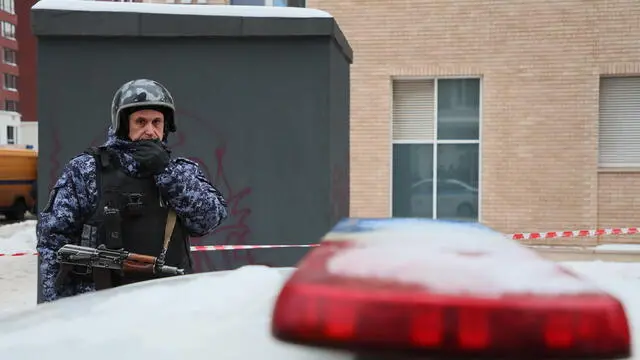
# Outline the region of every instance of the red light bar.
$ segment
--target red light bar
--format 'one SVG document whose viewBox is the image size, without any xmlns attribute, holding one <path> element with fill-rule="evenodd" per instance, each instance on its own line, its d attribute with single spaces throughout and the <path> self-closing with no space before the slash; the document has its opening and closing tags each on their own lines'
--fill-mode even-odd
<svg viewBox="0 0 640 360">
<path fill-rule="evenodd" d="M 623 307 L 618 300 L 553 263 L 538 257 L 535 253 L 500 235 L 486 242 L 484 254 L 476 240 L 480 237 L 484 241 L 491 230 L 468 225 L 423 221 L 422 228 L 440 231 L 442 236 L 418 234 L 423 243 L 414 241 L 417 236 L 405 242 L 412 232 L 399 230 L 407 226 L 417 231 L 414 224 L 402 222 L 402 227 L 385 228 L 383 240 L 376 236 L 385 225 L 401 219 L 385 220 L 359 220 L 365 225 L 378 224 L 378 228 L 362 230 L 363 226 L 345 231 L 343 222 L 302 260 L 297 270 L 284 286 L 276 302 L 272 323 L 272 332 L 277 339 L 294 343 L 370 352 L 385 351 L 406 352 L 424 356 L 471 357 L 555 358 L 606 359 L 629 357 L 631 352 L 629 328 Z M 526 282 L 536 277 L 540 282 L 538 288 L 504 280 L 527 266 L 540 272 L 521 279 Z M 444 257 L 446 261 L 426 272 L 420 258 L 435 260 Z M 475 280 L 503 288 L 485 292 L 472 285 Z M 456 240 L 441 247 L 436 246 L 438 239 L 447 241 L 447 228 Z M 489 269 L 492 259 L 494 268 L 500 268 L 499 260 L 507 261 L 500 274 Z M 361 259 L 343 257 L 344 262 L 339 266 L 339 258 L 350 252 L 361 255 Z M 460 229 L 469 234 L 471 241 L 460 241 Z M 472 271 L 474 262 L 481 261 L 484 256 L 490 260 Z M 399 247 L 407 254 L 407 259 L 396 259 Z M 460 264 L 445 258 L 455 252 Z M 468 286 L 463 284 L 466 276 Z"/>
</svg>

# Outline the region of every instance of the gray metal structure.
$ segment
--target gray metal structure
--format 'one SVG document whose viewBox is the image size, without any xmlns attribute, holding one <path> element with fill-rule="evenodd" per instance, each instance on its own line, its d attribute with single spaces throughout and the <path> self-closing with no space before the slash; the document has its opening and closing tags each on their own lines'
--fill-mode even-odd
<svg viewBox="0 0 640 360">
<path fill-rule="evenodd" d="M 42 0 L 32 8 L 32 27 L 38 43 L 38 112 L 41 116 L 39 124 L 39 194 L 47 194 L 67 162 L 88 147 L 104 142 L 109 122 L 109 107 L 114 91 L 126 81 L 137 78 L 154 78 L 168 87 L 176 100 L 178 132 L 169 137 L 175 154 L 196 160 L 229 201 L 230 217 L 214 234 L 193 240 L 193 244 L 308 244 L 317 242 L 339 219 L 349 215 L 349 113 L 351 48 L 332 15 L 313 9 L 201 5 L 178 5 L 66 0 Z M 263 264 L 273 266 L 293 266 L 309 250 L 304 248 L 201 252 L 193 253 L 198 272 L 231 269 L 249 264 Z M 41 196 L 39 208 L 48 200 Z"/>
</svg>

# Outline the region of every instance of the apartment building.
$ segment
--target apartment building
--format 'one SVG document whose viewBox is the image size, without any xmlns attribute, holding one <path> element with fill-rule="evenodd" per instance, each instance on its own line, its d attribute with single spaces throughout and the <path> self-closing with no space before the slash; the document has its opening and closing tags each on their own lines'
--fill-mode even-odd
<svg viewBox="0 0 640 360">
<path fill-rule="evenodd" d="M 414 0 L 378 1 L 334 0 L 281 1 L 275 0 L 153 0 L 162 3 L 303 6 L 325 10 L 334 15 L 355 51 L 351 82 L 351 212 L 353 216 L 413 216 L 480 221 L 505 233 L 640 226 L 640 102 L 640 8 L 636 0 L 604 1 L 560 0 L 549 2 L 514 0 L 496 5 L 494 1 Z M 606 237 L 602 241 L 627 241 L 633 237 Z"/>
<path fill-rule="evenodd" d="M 36 38 L 33 34 L 31 27 L 31 7 L 39 0 L 15 0 L 16 15 L 18 19 L 18 23 L 16 27 L 16 38 L 20 49 L 17 61 L 18 67 L 21 71 L 17 81 L 17 88 L 20 95 L 20 102 L 15 104 L 16 111 L 20 113 L 21 116 L 19 144 L 26 145 L 38 150 L 38 125 L 37 102 L 37 45 Z M 1 1 L 12 1 L 10 0 L 0 0 Z"/>
<path fill-rule="evenodd" d="M 21 117 L 19 113 L 18 105 L 20 100 L 17 83 L 20 74 L 18 64 L 18 43 L 16 37 L 16 28 L 18 21 L 14 0 L 0 0 L 0 45 L 2 52 L 2 62 L 0 62 L 0 69 L 2 85 L 0 89 L 0 145 L 14 144 L 18 144 L 20 137 L 20 131 Z"/>
</svg>

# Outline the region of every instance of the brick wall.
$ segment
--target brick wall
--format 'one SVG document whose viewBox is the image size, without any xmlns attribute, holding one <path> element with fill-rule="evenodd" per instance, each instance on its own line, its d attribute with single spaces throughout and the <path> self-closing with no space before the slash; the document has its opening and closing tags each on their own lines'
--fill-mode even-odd
<svg viewBox="0 0 640 360">
<path fill-rule="evenodd" d="M 551 1 L 515 0 L 502 2 L 475 0 L 460 1 L 444 0 L 417 1 L 309 0 L 308 7 L 323 9 L 334 15 L 354 49 L 355 57 L 352 72 L 352 128 L 351 211 L 353 216 L 390 216 L 390 77 L 397 75 L 433 76 L 446 75 L 479 75 L 483 77 L 481 221 L 504 232 L 557 230 L 614 226 L 640 226 L 640 173 L 598 173 L 597 159 L 599 74 L 640 74 L 640 7 L 636 0 L 616 1 L 560 0 Z"/>
</svg>

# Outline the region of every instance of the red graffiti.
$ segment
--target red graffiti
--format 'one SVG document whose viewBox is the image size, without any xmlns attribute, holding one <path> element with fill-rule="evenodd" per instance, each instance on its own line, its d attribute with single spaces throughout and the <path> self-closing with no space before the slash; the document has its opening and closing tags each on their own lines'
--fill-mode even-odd
<svg viewBox="0 0 640 360">
<path fill-rule="evenodd" d="M 190 160 L 198 162 L 202 170 L 209 179 L 214 179 L 213 182 L 219 191 L 221 191 L 227 200 L 229 216 L 221 226 L 214 230 L 211 235 L 219 234 L 224 237 L 222 243 L 225 245 L 246 245 L 251 231 L 246 222 L 251 213 L 251 209 L 246 207 L 240 208 L 242 202 L 247 196 L 251 194 L 252 189 L 248 187 L 243 188 L 237 192 L 235 192 L 225 173 L 224 165 L 226 152 L 226 146 L 222 146 L 215 149 L 216 166 L 215 177 L 212 177 L 209 169 L 204 162 L 200 158 L 190 157 Z M 233 251 L 220 254 L 225 264 L 223 268 L 233 268 L 235 264 L 241 263 L 254 264 L 256 263 L 251 253 L 247 251 Z M 197 272 L 204 270 L 201 262 L 204 262 L 207 268 L 211 270 L 217 270 L 209 255 L 205 253 L 203 254 L 194 254 L 195 267 Z M 208 236 L 203 238 L 193 238 L 193 243 L 200 246 Z"/>
<path fill-rule="evenodd" d="M 204 245 L 207 239 L 215 236 L 222 237 L 222 241 L 217 242 L 226 245 L 247 245 L 252 231 L 248 223 L 249 216 L 253 213 L 249 207 L 243 205 L 252 193 L 252 188 L 248 186 L 238 189 L 228 179 L 225 169 L 227 150 L 227 142 L 223 140 L 220 145 L 213 149 L 216 162 L 215 175 L 214 177 L 205 162 L 196 157 L 189 157 L 193 161 L 198 162 L 202 170 L 206 174 L 207 178 L 212 179 L 215 186 L 223 195 L 227 201 L 229 214 L 228 218 L 211 234 L 205 237 L 192 239 L 195 245 Z M 244 265 L 254 265 L 258 264 L 250 250 L 222 252 L 220 255 L 224 263 L 223 268 L 229 269 Z M 196 271 L 218 270 L 213 262 L 211 255 L 201 252 L 194 255 L 194 259 Z M 197 122 L 199 126 L 209 129 L 208 133 L 213 137 L 220 134 L 214 127 L 212 123 L 190 113 L 181 111 L 177 114 Z M 271 266 L 270 264 L 262 263 L 262 265 Z M 174 145 L 174 149 L 178 146 Z"/>
<path fill-rule="evenodd" d="M 246 244 L 251 231 L 246 222 L 252 211 L 250 208 L 239 208 L 242 200 L 252 193 L 251 187 L 246 187 L 237 192 L 234 192 L 224 172 L 223 161 L 226 151 L 226 147 L 216 148 L 216 160 L 217 162 L 216 177 L 225 186 L 228 191 L 228 199 L 229 215 L 233 218 L 238 217 L 238 221 L 234 224 L 222 226 L 215 230 L 214 234 L 228 231 L 225 239 L 227 244 Z M 256 264 L 255 260 L 250 252 L 245 251 L 244 258 L 250 264 Z M 232 252 L 236 261 L 242 261 L 240 255 L 239 251 Z"/>
</svg>

